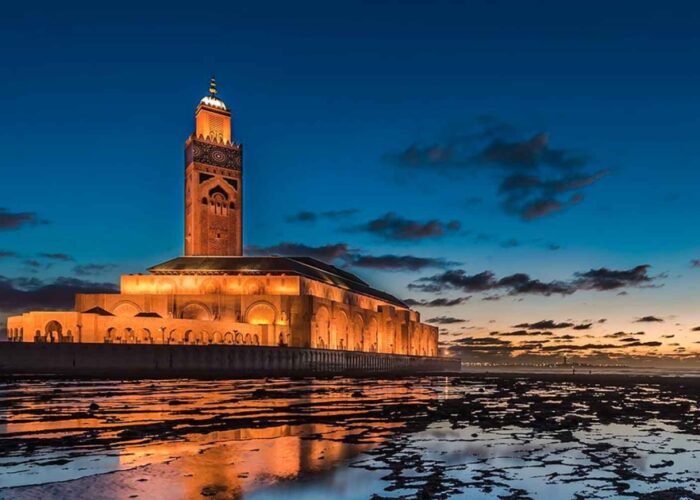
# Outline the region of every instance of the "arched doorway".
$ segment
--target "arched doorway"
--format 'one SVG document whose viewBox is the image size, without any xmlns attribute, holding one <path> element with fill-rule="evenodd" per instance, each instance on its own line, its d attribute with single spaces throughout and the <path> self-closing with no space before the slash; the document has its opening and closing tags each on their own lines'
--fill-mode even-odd
<svg viewBox="0 0 700 500">
<path fill-rule="evenodd" d="M 45 337 L 47 342 L 61 342 L 63 329 L 61 324 L 57 320 L 49 321 L 45 327 Z"/>
</svg>

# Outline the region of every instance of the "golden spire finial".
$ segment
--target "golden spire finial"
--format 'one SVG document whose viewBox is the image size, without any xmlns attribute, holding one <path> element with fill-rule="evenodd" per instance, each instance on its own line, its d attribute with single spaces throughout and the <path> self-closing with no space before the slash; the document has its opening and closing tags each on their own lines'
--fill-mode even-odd
<svg viewBox="0 0 700 500">
<path fill-rule="evenodd" d="M 217 90 L 216 81 L 215 75 L 212 75 L 210 82 L 210 86 L 209 91 L 212 96 L 214 96 L 217 94 Z"/>
</svg>

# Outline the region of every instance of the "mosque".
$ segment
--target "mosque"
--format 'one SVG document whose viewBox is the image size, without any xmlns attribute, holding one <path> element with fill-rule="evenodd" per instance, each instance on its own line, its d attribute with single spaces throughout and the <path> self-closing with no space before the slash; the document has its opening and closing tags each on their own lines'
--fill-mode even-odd
<svg viewBox="0 0 700 500">
<path fill-rule="evenodd" d="M 35 311 L 8 318 L 8 340 L 16 342 L 55 343 L 174 344 L 191 345 L 235 344 L 386 353 L 417 356 L 437 356 L 438 329 L 420 322 L 420 315 L 394 296 L 374 288 L 354 274 L 309 257 L 243 257 L 242 223 L 243 193 L 243 147 L 232 138 L 231 111 L 218 95 L 216 81 L 212 79 L 208 95 L 201 99 L 195 111 L 195 132 L 185 141 L 185 255 L 150 267 L 146 275 L 122 275 L 119 294 L 77 294 L 74 311 Z"/>
</svg>

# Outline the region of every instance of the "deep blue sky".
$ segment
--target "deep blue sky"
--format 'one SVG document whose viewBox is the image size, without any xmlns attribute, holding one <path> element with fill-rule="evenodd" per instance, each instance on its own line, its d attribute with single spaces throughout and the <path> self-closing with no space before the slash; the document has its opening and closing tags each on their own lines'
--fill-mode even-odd
<svg viewBox="0 0 700 500">
<path fill-rule="evenodd" d="M 586 319 L 619 312 L 621 324 L 644 314 L 693 314 L 694 277 L 689 261 L 700 256 L 700 233 L 693 226 L 698 212 L 700 84 L 700 6 L 693 2 L 425 1 L 323 2 L 223 2 L 214 4 L 172 3 L 154 7 L 123 3 L 111 10 L 94 2 L 84 5 L 6 5 L 0 23 L 1 184 L 0 207 L 12 213 L 34 213 L 43 223 L 0 232 L 0 249 L 20 256 L 0 260 L 0 273 L 6 277 L 37 276 L 44 280 L 69 275 L 75 264 L 115 264 L 91 280 L 114 280 L 120 272 L 136 272 L 182 251 L 183 143 L 193 128 L 193 111 L 215 72 L 222 97 L 233 111 L 236 139 L 245 145 L 245 243 L 266 246 L 291 241 L 312 246 L 342 242 L 371 255 L 413 255 L 458 261 L 469 275 L 489 269 L 499 275 L 522 272 L 544 280 L 564 280 L 592 268 L 628 269 L 649 263 L 649 275 L 666 274 L 663 288 L 637 288 L 627 296 L 585 291 L 568 297 L 525 296 L 522 302 L 477 303 L 449 314 L 472 318 L 480 326 L 497 317 L 556 315 Z M 484 118 L 509 125 L 505 140 L 526 141 L 539 133 L 548 133 L 549 146 L 586 159 L 581 173 L 606 172 L 596 183 L 564 194 L 585 196 L 582 202 L 528 222 L 503 208 L 503 169 L 478 166 L 437 168 L 402 166 L 389 160 L 412 145 L 442 144 L 465 131 L 479 130 Z M 459 220 L 461 230 L 440 238 L 396 242 L 356 228 L 389 212 L 418 222 Z M 402 297 L 412 296 L 405 284 L 436 269 L 409 273 L 358 270 Z M 295 212 L 360 209 L 353 217 L 306 223 L 286 223 Z M 68 253 L 75 261 L 33 269 L 24 262 L 43 253 Z M 472 145 L 476 155 L 483 143 Z"/>
</svg>

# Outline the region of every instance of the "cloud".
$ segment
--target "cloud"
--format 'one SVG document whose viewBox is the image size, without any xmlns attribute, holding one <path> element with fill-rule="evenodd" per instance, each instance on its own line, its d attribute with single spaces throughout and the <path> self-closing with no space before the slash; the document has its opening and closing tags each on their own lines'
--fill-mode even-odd
<svg viewBox="0 0 700 500">
<path fill-rule="evenodd" d="M 481 292 L 491 290 L 496 288 L 497 281 L 494 274 L 488 271 L 473 275 L 467 275 L 464 270 L 448 270 L 443 273 L 428 277 L 424 277 L 419 279 L 415 282 L 408 285 L 410 289 L 422 290 L 428 292 L 440 292 L 446 289 L 458 289 L 467 292 Z"/>
<path fill-rule="evenodd" d="M 561 341 L 570 341 L 576 339 L 577 337 L 573 335 L 567 334 L 563 335 L 561 335 L 553 337 L 552 336 L 552 340 Z"/>
<path fill-rule="evenodd" d="M 657 341 L 642 342 L 637 341 L 621 344 L 593 344 L 591 343 L 579 345 L 574 344 L 545 346 L 540 349 L 545 352 L 558 351 L 589 350 L 599 350 L 620 349 L 624 349 L 636 347 L 657 347 L 662 345 L 662 343 Z"/>
<path fill-rule="evenodd" d="M 349 251 L 348 243 L 339 243 L 326 245 L 315 247 L 298 243 L 284 242 L 276 245 L 265 247 L 253 245 L 246 246 L 246 255 L 258 255 L 271 256 L 275 255 L 290 256 L 306 256 L 318 259 L 322 261 L 330 263 L 339 259 L 347 258 Z"/>
<path fill-rule="evenodd" d="M 503 337 L 504 336 L 553 336 L 552 332 L 548 331 L 537 331 L 519 330 L 508 332 L 491 332 L 490 335 L 495 336 Z"/>
<path fill-rule="evenodd" d="M 314 212 L 302 211 L 294 215 L 287 217 L 287 222 L 316 222 L 317 216 Z"/>
<path fill-rule="evenodd" d="M 74 274 L 78 276 L 93 276 L 103 274 L 107 272 L 111 271 L 117 267 L 115 264 L 84 264 L 82 265 L 76 265 L 73 269 Z"/>
<path fill-rule="evenodd" d="M 471 354 L 492 356 L 497 355 L 509 355 L 514 352 L 521 351 L 528 351 L 533 348 L 532 344 L 514 344 L 509 340 L 505 340 L 494 337 L 465 337 L 450 342 L 450 351 L 463 355 L 467 355 Z"/>
<path fill-rule="evenodd" d="M 397 240 L 401 241 L 414 240 L 418 240 L 441 237 L 449 233 L 454 233 L 458 231 L 461 226 L 459 222 L 455 220 L 444 222 L 435 219 L 424 222 L 420 222 L 402 217 L 392 212 L 390 212 L 359 227 L 358 229 L 384 238 L 390 240 Z"/>
<path fill-rule="evenodd" d="M 690 262 L 691 267 L 696 268 L 700 268 L 700 259 L 691 259 Z"/>
<path fill-rule="evenodd" d="M 510 167 L 532 169 L 539 166 L 549 166 L 564 170 L 585 166 L 586 161 L 583 157 L 562 149 L 552 149 L 549 145 L 549 136 L 545 133 L 538 133 L 528 140 L 522 141 L 508 141 L 498 138 L 491 141 L 479 154 L 477 159 L 484 163 L 505 167 Z"/>
<path fill-rule="evenodd" d="M 556 213 L 581 202 L 583 197 L 580 191 L 594 184 L 609 174 L 607 170 L 588 171 L 589 158 L 577 152 L 550 146 L 549 134 L 541 132 L 524 139 L 513 136 L 513 127 L 493 119 L 481 120 L 475 132 L 467 133 L 453 131 L 444 140 L 425 145 L 415 142 L 401 151 L 385 155 L 384 160 L 396 166 L 437 172 L 474 171 L 485 170 L 496 173 L 500 181 L 498 191 L 504 211 L 527 221 L 544 217 Z"/>
<path fill-rule="evenodd" d="M 484 203 L 484 199 L 482 197 L 476 196 L 471 196 L 466 198 L 465 202 L 464 202 L 466 207 L 474 207 L 480 205 Z"/>
<path fill-rule="evenodd" d="M 582 289 L 603 291 L 629 287 L 637 287 L 651 283 L 655 278 L 648 275 L 649 264 L 643 264 L 627 270 L 611 270 L 606 268 L 592 269 L 586 272 L 576 273 L 576 286 Z"/>
<path fill-rule="evenodd" d="M 580 192 L 563 197 L 566 192 L 580 189 L 593 184 L 607 175 L 608 171 L 599 171 L 592 174 L 571 174 L 548 180 L 543 179 L 536 175 L 517 173 L 511 174 L 503 179 L 499 188 L 499 194 L 503 196 L 503 206 L 506 212 L 518 215 L 525 220 L 531 220 L 543 217 L 562 210 L 583 201 L 583 196 Z"/>
<path fill-rule="evenodd" d="M 417 257 L 408 255 L 388 255 L 376 256 L 357 254 L 348 254 L 347 259 L 349 265 L 356 267 L 385 270 L 390 271 L 400 271 L 404 270 L 417 271 L 427 268 L 444 268 L 458 264 L 441 259 Z"/>
<path fill-rule="evenodd" d="M 18 256 L 18 254 L 16 252 L 4 250 L 0 250 L 0 259 L 3 258 L 19 257 Z"/>
<path fill-rule="evenodd" d="M 618 339 L 623 337 L 632 336 L 640 336 L 645 335 L 645 331 L 633 332 L 629 332 L 620 331 L 613 333 L 604 335 L 604 338 L 613 338 Z"/>
<path fill-rule="evenodd" d="M 554 295 L 569 295 L 582 290 L 604 291 L 626 287 L 634 287 L 649 286 L 660 277 L 649 276 L 647 272 L 649 265 L 641 265 L 629 270 L 616 271 L 605 268 L 595 269 L 586 272 L 574 273 L 574 279 L 567 281 L 557 281 L 545 282 L 535 279 L 524 273 L 517 273 L 498 279 L 492 271 L 486 271 L 469 276 L 465 271 L 460 269 L 448 270 L 440 274 L 421 278 L 408 285 L 409 289 L 420 290 L 426 292 L 441 292 L 447 290 L 459 290 L 469 293 L 497 290 L 504 290 L 510 295 L 518 295 L 529 294 L 549 296 Z"/>
<path fill-rule="evenodd" d="M 582 324 L 576 325 L 572 328 L 575 330 L 587 330 L 591 328 L 592 324 L 593 323 L 586 323 Z"/>
<path fill-rule="evenodd" d="M 466 292 L 483 292 L 492 290 L 503 289 L 507 290 L 510 295 L 529 294 L 549 295 L 556 294 L 568 295 L 575 291 L 566 283 L 558 282 L 544 283 L 538 280 L 530 278 L 527 274 L 519 273 L 497 279 L 492 271 L 486 271 L 473 275 L 468 275 L 462 270 L 448 270 L 443 273 L 429 277 L 421 278 L 415 282 L 408 285 L 409 288 L 429 292 L 438 292 L 448 289 L 456 289 Z"/>
<path fill-rule="evenodd" d="M 41 269 L 45 267 L 50 267 L 50 264 L 46 266 L 37 260 L 35 259 L 26 259 L 22 261 L 23 265 L 31 272 L 37 273 L 39 269 Z"/>
<path fill-rule="evenodd" d="M 43 281 L 36 278 L 8 278 L 0 275 L 0 310 L 4 313 L 12 313 L 30 310 L 62 309 L 71 308 L 74 303 L 74 296 L 78 293 L 113 293 L 118 291 L 118 287 L 112 283 L 94 282 L 75 278 L 59 277 L 52 281 Z"/>
<path fill-rule="evenodd" d="M 47 221 L 40 220 L 35 212 L 11 212 L 5 208 L 0 208 L 0 230 L 15 230 L 26 226 L 30 226 L 47 223 Z"/>
<path fill-rule="evenodd" d="M 466 322 L 466 320 L 458 318 L 447 316 L 440 316 L 432 318 L 426 320 L 427 323 L 444 324 L 451 324 L 462 323 Z"/>
<path fill-rule="evenodd" d="M 316 222 L 318 219 L 322 218 L 334 220 L 351 217 L 360 211 L 357 209 L 344 209 L 340 210 L 336 210 L 317 212 L 305 211 L 301 211 L 286 218 L 287 222 L 292 223 L 311 223 Z"/>
<path fill-rule="evenodd" d="M 651 316 L 644 316 L 634 321 L 636 322 L 663 322 L 664 320 L 660 318 L 653 316 L 649 315 Z"/>
<path fill-rule="evenodd" d="M 342 209 L 340 210 L 336 210 L 324 211 L 320 213 L 321 217 L 332 219 L 337 219 L 350 217 L 354 215 L 359 212 L 359 209 Z"/>
<path fill-rule="evenodd" d="M 465 338 L 457 339 L 453 342 L 464 345 L 510 345 L 512 341 L 497 339 L 499 338 L 479 337 L 463 337 Z"/>
<path fill-rule="evenodd" d="M 388 271 L 417 271 L 429 268 L 443 269 L 460 264 L 437 258 L 428 258 L 409 255 L 399 255 L 387 254 L 378 256 L 366 255 L 355 249 L 350 249 L 348 243 L 336 243 L 316 247 L 298 243 L 285 242 L 267 247 L 252 245 L 246 247 L 245 251 L 246 255 L 257 255 L 306 256 L 330 263 L 336 263 L 340 265 L 361 268 Z"/>
<path fill-rule="evenodd" d="M 533 323 L 523 323 L 513 326 L 516 328 L 539 329 L 556 329 L 569 328 L 575 325 L 572 323 L 562 322 L 558 323 L 552 320 L 543 320 Z"/>
<path fill-rule="evenodd" d="M 40 253 L 39 256 L 50 260 L 62 261 L 66 262 L 67 261 L 74 261 L 73 257 L 67 254 L 63 253 Z"/>
<path fill-rule="evenodd" d="M 429 307 L 450 307 L 460 305 L 464 303 L 469 300 L 472 296 L 466 296 L 453 299 L 443 298 L 438 298 L 430 300 L 423 299 L 419 300 L 409 298 L 404 300 L 404 303 L 412 307 L 414 306 Z"/>
</svg>

